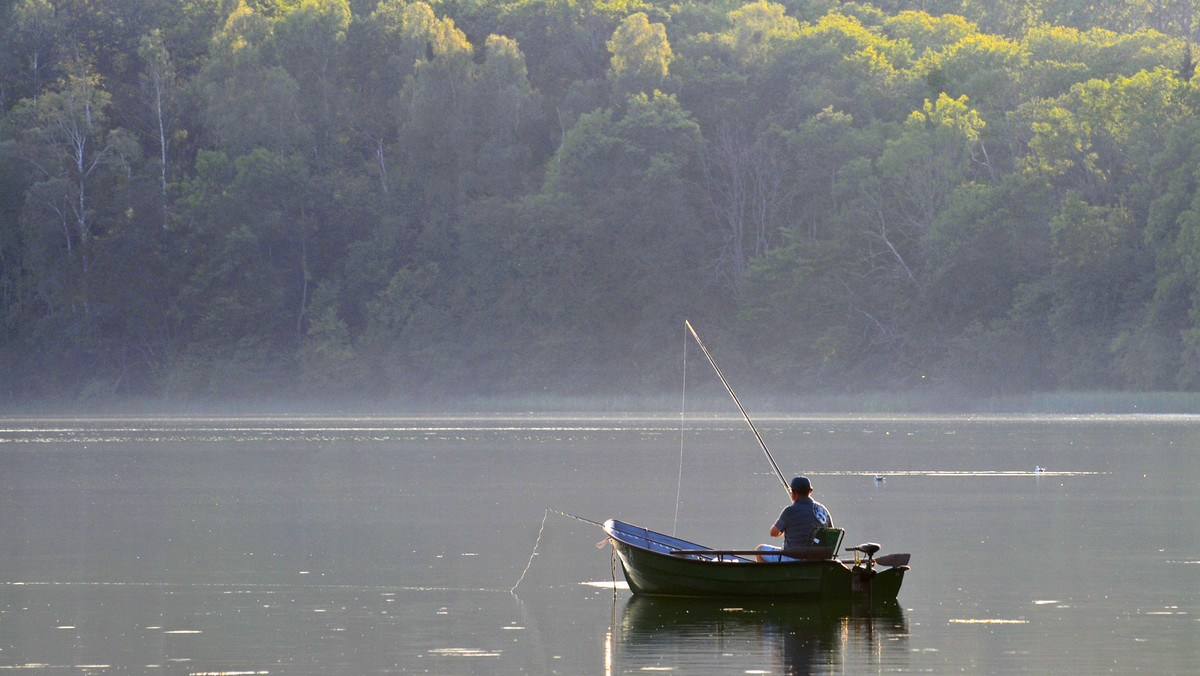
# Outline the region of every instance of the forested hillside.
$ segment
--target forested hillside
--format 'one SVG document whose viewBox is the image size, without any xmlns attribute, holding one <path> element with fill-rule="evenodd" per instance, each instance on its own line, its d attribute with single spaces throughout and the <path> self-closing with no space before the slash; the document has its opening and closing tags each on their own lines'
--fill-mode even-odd
<svg viewBox="0 0 1200 676">
<path fill-rule="evenodd" d="M 670 391 L 678 387 L 686 317 L 745 386 L 783 393 L 930 390 L 989 394 L 1060 390 L 1200 390 L 1200 93 L 1190 43 L 1196 36 L 1191 0 L 900 0 L 883 2 L 692 0 L 10 0 L 0 5 L 0 400 L 270 395 L 314 398 Z"/>
</svg>

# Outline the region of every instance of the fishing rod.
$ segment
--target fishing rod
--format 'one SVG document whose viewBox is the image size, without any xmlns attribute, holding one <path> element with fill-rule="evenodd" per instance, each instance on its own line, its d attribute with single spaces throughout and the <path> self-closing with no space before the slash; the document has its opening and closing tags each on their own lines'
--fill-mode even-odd
<svg viewBox="0 0 1200 676">
<path fill-rule="evenodd" d="M 742 414 L 759 443 L 762 449 L 790 497 L 791 491 L 790 486 L 751 419 L 740 403 L 736 395 L 690 322 L 685 319 L 685 325 L 715 371 L 722 383 Z"/>
</svg>

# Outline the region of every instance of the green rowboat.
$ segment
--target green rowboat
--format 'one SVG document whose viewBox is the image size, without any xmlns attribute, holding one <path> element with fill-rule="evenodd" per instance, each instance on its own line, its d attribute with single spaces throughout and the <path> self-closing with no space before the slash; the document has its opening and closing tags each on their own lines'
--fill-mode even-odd
<svg viewBox="0 0 1200 676">
<path fill-rule="evenodd" d="M 897 599 L 910 555 L 898 553 L 876 558 L 881 545 L 868 543 L 846 549 L 854 552 L 853 562 L 836 559 L 843 531 L 835 528 L 817 529 L 812 540 L 815 545 L 768 554 L 755 550 L 716 550 L 617 520 L 608 520 L 602 525 L 619 558 L 630 589 L 636 595 L 684 597 L 752 597 L 793 600 L 874 602 Z M 695 340 L 748 424 L 784 488 L 792 496 L 791 488 L 748 414 L 690 322 L 685 320 L 685 327 Z"/>
<path fill-rule="evenodd" d="M 603 526 L 620 560 L 625 578 L 634 594 L 682 597 L 766 597 L 783 599 L 878 601 L 895 600 L 908 567 L 909 554 L 893 554 L 876 558 L 880 545 L 869 543 L 846 549 L 856 553 L 853 561 L 837 560 L 836 553 L 842 534 L 841 529 L 824 529 L 819 538 L 821 545 L 783 552 L 784 556 L 769 556 L 779 560 L 758 562 L 755 550 L 716 550 L 617 520 L 607 520 Z"/>
</svg>

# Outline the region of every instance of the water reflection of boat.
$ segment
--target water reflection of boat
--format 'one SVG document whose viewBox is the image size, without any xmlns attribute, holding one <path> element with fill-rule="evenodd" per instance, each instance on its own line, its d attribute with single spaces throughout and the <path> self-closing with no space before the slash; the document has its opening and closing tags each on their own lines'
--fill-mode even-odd
<svg viewBox="0 0 1200 676">
<path fill-rule="evenodd" d="M 789 550 L 783 553 L 799 558 L 782 557 L 783 561 L 756 561 L 752 551 L 716 550 L 620 521 L 610 520 L 603 525 L 619 557 L 625 578 L 634 594 L 689 597 L 759 597 L 820 600 L 851 599 L 869 603 L 896 599 L 907 567 L 908 554 L 898 554 L 875 558 L 879 545 L 867 543 L 850 549 L 863 556 L 852 562 L 844 562 L 835 558 L 841 529 L 828 529 L 833 540 L 823 547 L 807 547 L 805 551 Z M 877 571 L 876 563 L 884 568 Z"/>
<path fill-rule="evenodd" d="M 634 596 L 627 601 L 615 635 L 614 659 L 622 672 L 668 668 L 687 673 L 707 670 L 719 673 L 723 665 L 738 672 L 761 669 L 770 673 L 803 674 L 835 670 L 858 655 L 876 663 L 901 661 L 907 650 L 908 625 L 902 610 L 895 601 L 864 605 L 845 600 L 822 602 L 699 599 Z"/>
</svg>

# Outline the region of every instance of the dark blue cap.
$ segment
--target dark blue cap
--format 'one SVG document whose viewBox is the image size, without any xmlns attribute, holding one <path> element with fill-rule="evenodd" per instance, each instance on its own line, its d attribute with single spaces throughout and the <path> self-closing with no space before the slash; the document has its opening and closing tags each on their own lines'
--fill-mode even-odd
<svg viewBox="0 0 1200 676">
<path fill-rule="evenodd" d="M 792 479 L 790 485 L 791 491 L 802 494 L 806 493 L 812 490 L 812 486 L 808 478 L 801 476 L 797 476 Z"/>
</svg>

